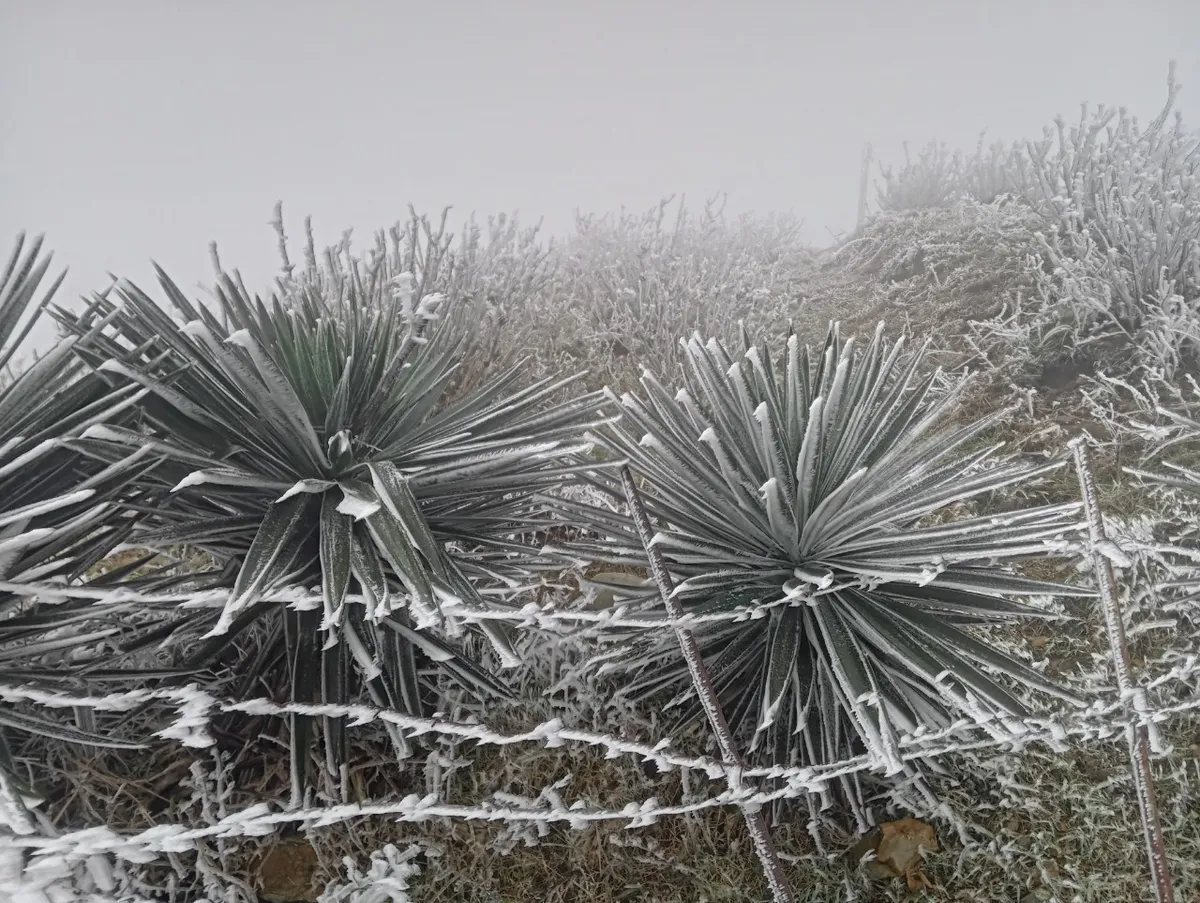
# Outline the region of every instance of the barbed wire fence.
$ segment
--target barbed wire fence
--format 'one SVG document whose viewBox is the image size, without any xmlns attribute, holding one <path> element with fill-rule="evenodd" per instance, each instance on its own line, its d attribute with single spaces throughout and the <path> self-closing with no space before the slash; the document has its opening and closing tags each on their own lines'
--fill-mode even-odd
<svg viewBox="0 0 1200 903">
<path fill-rule="evenodd" d="M 194 850 L 206 840 L 263 837 L 287 825 L 323 827 L 375 815 L 412 823 L 438 818 L 537 825 L 564 824 L 575 829 L 606 821 L 637 829 L 659 821 L 732 805 L 752 817 L 769 803 L 821 794 L 840 778 L 889 770 L 889 764 L 868 753 L 832 763 L 807 766 L 748 766 L 728 747 L 717 757 L 676 753 L 669 738 L 646 744 L 599 731 L 575 728 L 554 717 L 523 731 L 504 733 L 472 719 L 414 716 L 379 706 L 279 703 L 266 699 L 224 699 L 194 684 L 162 689 L 138 689 L 95 696 L 0 683 L 0 697 L 7 705 L 26 703 L 52 708 L 127 713 L 153 703 L 164 705 L 173 718 L 155 737 L 198 750 L 214 746 L 209 723 L 218 715 L 345 717 L 349 728 L 387 724 L 408 738 L 506 748 L 535 744 L 553 748 L 572 744 L 602 750 L 605 759 L 633 758 L 664 773 L 687 771 L 725 785 L 725 789 L 670 806 L 652 796 L 617 809 L 563 798 L 552 785 L 524 802 L 500 795 L 470 804 L 451 804 L 434 793 L 393 800 L 274 807 L 265 801 L 229 812 L 203 825 L 164 824 L 127 834 L 101 825 L 58 833 L 31 818 L 17 799 L 0 801 L 0 859 L 19 853 L 27 873 L 52 862 L 95 869 L 97 858 L 135 864 Z M 905 763 L 982 750 L 1015 753 L 1034 743 L 1065 752 L 1074 744 L 1127 740 L 1148 855 L 1149 873 L 1159 903 L 1171 903 L 1174 897 L 1149 767 L 1151 753 L 1162 754 L 1161 726 L 1200 710 L 1200 656 L 1173 652 L 1143 663 L 1143 683 L 1134 683 L 1112 567 L 1124 554 L 1106 534 L 1084 442 L 1072 443 L 1090 530 L 1087 546 L 1095 566 L 1117 680 L 1116 692 L 1096 694 L 1088 706 L 1013 720 L 980 710 L 937 731 L 923 728 L 899 735 L 896 753 Z M 704 622 L 763 617 L 761 607 L 698 617 L 671 612 L 661 619 L 632 618 L 623 604 L 603 611 L 555 610 L 552 605 L 533 603 L 513 610 L 456 609 L 453 614 L 467 621 L 500 620 L 523 627 L 654 626 L 684 631 Z M 38 598 L 40 604 L 90 599 L 99 611 L 117 605 L 180 603 L 180 595 L 44 583 L 0 583 L 0 592 Z M 302 608 L 321 605 L 319 594 L 298 588 L 271 592 L 263 598 Z M 183 606 L 222 607 L 229 591 L 212 590 L 190 594 Z M 777 902 L 791 899 L 785 885 L 770 881 Z"/>
</svg>

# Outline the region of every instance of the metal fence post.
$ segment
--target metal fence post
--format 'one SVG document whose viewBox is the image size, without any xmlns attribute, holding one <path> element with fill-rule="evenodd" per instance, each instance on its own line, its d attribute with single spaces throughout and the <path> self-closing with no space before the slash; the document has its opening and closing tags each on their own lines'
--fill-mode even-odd
<svg viewBox="0 0 1200 903">
<path fill-rule="evenodd" d="M 1174 894 L 1151 768 L 1148 727 L 1141 719 L 1144 707 L 1136 704 L 1142 690 L 1134 685 L 1130 657 L 1112 562 L 1104 550 L 1109 541 L 1106 535 L 1086 438 L 1080 435 L 1068 443 L 1073 452 L 1088 525 L 1089 538 L 1119 693 L 1126 706 L 1127 723 L 1126 732 L 1130 750 L 1132 775 L 1146 840 L 1150 868 L 1158 903 L 1174 903 Z"/>
<path fill-rule="evenodd" d="M 736 765 L 736 774 L 727 774 L 729 790 L 742 791 L 746 786 L 741 776 L 746 766 L 737 748 L 693 633 L 689 629 L 676 625 L 675 629 L 697 694 L 715 734 L 723 760 Z M 661 553 L 652 542 L 654 531 L 628 465 L 622 465 L 620 473 L 627 499 L 641 540 L 649 559 L 650 569 L 670 618 L 674 621 L 682 619 L 685 612 L 673 596 L 674 586 Z M 773 843 L 765 817 L 759 808 L 742 808 L 743 814 L 775 903 L 794 903 L 794 897 Z"/>
</svg>

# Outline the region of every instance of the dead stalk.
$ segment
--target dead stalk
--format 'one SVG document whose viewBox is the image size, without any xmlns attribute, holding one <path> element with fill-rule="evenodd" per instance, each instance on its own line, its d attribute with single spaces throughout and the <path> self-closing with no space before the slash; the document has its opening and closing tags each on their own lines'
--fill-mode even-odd
<svg viewBox="0 0 1200 903">
<path fill-rule="evenodd" d="M 1087 519 L 1090 543 L 1119 693 L 1125 702 L 1128 719 L 1126 732 L 1130 749 L 1132 773 L 1147 845 L 1147 853 L 1158 903 L 1174 903 L 1174 894 L 1151 768 L 1148 726 L 1141 717 L 1136 701 L 1141 690 L 1134 684 L 1130 657 L 1111 558 L 1102 551 L 1108 543 L 1086 440 L 1081 436 L 1071 440 L 1070 446 L 1073 452 Z"/>
<path fill-rule="evenodd" d="M 736 767 L 728 773 L 728 787 L 735 792 L 745 792 L 747 788 L 742 778 L 746 766 L 736 746 L 693 633 L 689 629 L 676 625 L 675 630 L 695 688 L 703 708 L 714 731 L 722 758 Z M 670 618 L 677 621 L 685 616 L 682 608 L 673 595 L 674 586 L 661 553 L 652 542 L 654 531 L 628 465 L 621 467 L 621 477 L 631 512 L 650 562 L 650 569 Z M 794 897 L 771 838 L 768 826 L 760 806 L 741 808 L 775 903 L 793 903 Z"/>
</svg>

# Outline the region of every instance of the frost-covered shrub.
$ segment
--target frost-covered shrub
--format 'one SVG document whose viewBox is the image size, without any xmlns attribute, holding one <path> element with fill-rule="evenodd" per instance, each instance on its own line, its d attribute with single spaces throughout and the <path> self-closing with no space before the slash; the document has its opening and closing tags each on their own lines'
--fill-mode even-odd
<svg viewBox="0 0 1200 903">
<path fill-rule="evenodd" d="M 800 223 L 790 217 L 742 217 L 731 221 L 711 202 L 696 216 L 681 201 L 672 221 L 668 219 L 668 200 L 646 214 L 579 218 L 576 230 L 558 250 L 559 267 L 550 295 L 538 299 L 541 308 L 529 313 L 557 320 L 542 366 L 558 366 L 560 361 L 589 367 L 595 382 L 629 384 L 644 365 L 671 372 L 679 365 L 678 339 L 693 332 L 733 337 L 740 319 L 765 326 L 786 320 L 797 278 L 810 266 L 811 253 L 799 238 Z"/>
<path fill-rule="evenodd" d="M 884 181 L 882 186 L 877 186 L 876 202 L 879 210 L 889 213 L 910 210 L 947 206 L 962 199 L 962 161 L 959 153 L 952 153 L 944 144 L 933 142 L 923 147 L 915 161 L 911 158 L 908 143 L 904 144 L 905 164 L 897 173 L 890 167 L 879 167 Z"/>
<path fill-rule="evenodd" d="M 60 340 L 25 369 L 11 371 L 0 383 L 0 580 L 23 585 L 33 581 L 77 579 L 121 541 L 132 522 L 112 502 L 131 476 L 146 466 L 147 449 L 137 449 L 102 463 L 69 443 L 94 424 L 124 422 L 141 395 L 136 385 L 115 389 L 88 371 L 76 354 L 83 337 Z M 36 665 L 53 679 L 59 658 L 99 638 L 89 617 L 47 604 L 43 610 L 18 590 L 0 590 L 0 677 L 27 678 Z M 26 245 L 23 234 L 0 272 L 0 373 L 6 372 L 30 330 L 52 299 L 62 277 L 45 289 L 43 281 L 51 260 L 41 255 L 41 237 Z M 85 715 L 75 725 L 0 701 L 0 808 L 5 822 L 29 826 L 21 798 L 30 792 L 18 779 L 8 740 L 12 733 L 46 736 L 68 741 L 128 748 L 136 745 L 97 732 Z"/>
<path fill-rule="evenodd" d="M 876 204 L 880 212 L 889 213 L 953 206 L 967 200 L 987 205 L 1011 196 L 1019 190 L 1019 172 L 1012 167 L 1013 157 L 1020 152 L 1019 146 L 1010 147 L 999 141 L 986 145 L 982 134 L 974 154 L 969 156 L 958 150 L 952 152 L 942 143 L 930 142 L 912 159 L 908 145 L 904 143 L 905 165 L 897 172 L 890 167 L 879 166 L 884 184 L 877 184 Z"/>
<path fill-rule="evenodd" d="M 995 141 L 985 146 L 984 135 L 980 135 L 974 156 L 961 158 L 962 162 L 959 168 L 959 180 L 961 189 L 966 196 L 979 203 L 988 204 L 1019 194 L 1022 186 L 1012 164 L 1013 158 L 1019 151 L 1019 147 L 1006 145 L 1003 141 Z"/>
<path fill-rule="evenodd" d="M 1163 541 L 1164 565 L 1167 575 L 1157 588 L 1166 596 L 1169 609 L 1182 612 L 1195 621 L 1200 621 L 1200 520 L 1200 383 L 1188 376 L 1182 388 L 1159 378 L 1144 380 L 1139 388 L 1113 379 L 1106 388 L 1114 396 L 1119 394 L 1131 396 L 1137 407 L 1137 414 L 1126 419 L 1128 431 L 1136 434 L 1145 450 L 1138 465 L 1124 468 L 1125 473 L 1141 482 L 1144 489 L 1161 497 L 1160 509 L 1171 514 L 1161 518 L 1159 539 Z"/>
<path fill-rule="evenodd" d="M 1125 346 L 1119 359 L 1107 353 L 1109 366 L 1149 365 L 1170 375 L 1194 360 L 1200 341 L 1200 138 L 1184 128 L 1181 114 L 1170 115 L 1179 90 L 1171 71 L 1166 108 L 1144 129 L 1125 109 L 1098 108 L 1093 114 L 1085 103 L 1077 123 L 1070 125 L 1060 116 L 1039 140 L 984 146 L 982 137 L 973 158 L 932 142 L 913 161 L 905 147 L 906 165 L 897 173 L 885 169 L 876 204 L 884 214 L 1010 199 L 1018 202 L 1038 219 L 1030 229 L 1039 244 L 1027 263 L 1035 288 L 1026 294 L 1022 308 L 994 324 L 994 338 L 1011 345 L 1051 335 L 1062 340 L 1039 349 L 1024 349 L 1036 365 L 1057 357 L 1086 358 L 1095 342 Z"/>
<path fill-rule="evenodd" d="M 1042 302 L 1032 316 L 1066 325 L 1071 331 L 1073 348 L 1114 337 L 1124 339 L 1130 363 L 1154 366 L 1170 375 L 1194 358 L 1200 341 L 1200 140 L 1184 129 L 1181 114 L 1170 115 L 1180 87 L 1171 78 L 1167 106 L 1144 130 L 1127 111 L 1100 107 L 1093 115 L 1084 104 L 1078 123 L 1069 127 L 1062 118 L 1037 141 L 1025 142 L 1023 153 L 1013 155 L 1008 166 L 1022 199 L 1045 223 L 1040 231 L 1041 259 L 1032 271 L 1038 277 Z"/>
<path fill-rule="evenodd" d="M 352 250 L 350 230 L 343 233 L 340 243 L 317 252 L 310 217 L 305 220 L 304 266 L 298 269 L 289 258 L 281 205 L 277 205 L 274 223 L 279 236 L 283 280 L 297 278 L 317 287 L 326 296 L 339 297 L 352 290 L 355 283 L 387 284 L 393 279 L 411 275 L 417 298 L 440 294 L 450 300 L 444 313 L 452 330 L 466 343 L 455 382 L 455 392 L 464 392 L 484 381 L 485 373 L 516 364 L 527 351 L 509 320 L 549 286 L 557 265 L 553 243 L 542 237 L 540 226 L 523 227 L 516 218 L 502 214 L 488 217 L 483 225 L 472 216 L 457 236 L 447 228 L 448 209 L 436 222 L 410 208 L 409 217 L 375 233 L 372 243 L 363 254 Z"/>
<path fill-rule="evenodd" d="M 263 303 L 227 274 L 219 286 L 218 313 L 191 303 L 161 271 L 160 283 L 176 318 L 128 282 L 81 314 L 59 311 L 60 322 L 73 334 L 92 337 L 80 356 L 117 387 L 147 390 L 136 427 L 95 426 L 83 434 L 100 460 L 120 462 L 135 449 L 152 453 L 157 465 L 129 482 L 120 499 L 145 515 L 129 541 L 156 551 L 182 543 L 209 553 L 216 563 L 206 578 L 233 589 L 221 611 L 161 605 L 179 616 L 168 645 L 187 649 L 186 668 L 235 668 L 247 693 L 259 683 L 281 684 L 294 701 L 342 704 L 364 693 L 377 703 L 416 713 L 427 705 L 425 663 L 488 696 L 506 694 L 505 685 L 465 656 L 457 641 L 465 627 L 450 609 L 485 610 L 478 584 L 514 574 L 522 578 L 538 554 L 512 538 L 544 521 L 542 493 L 571 479 L 563 461 L 598 418 L 599 397 L 582 392 L 559 404 L 549 401 L 569 378 L 517 388 L 518 372 L 501 370 L 453 402 L 445 396 L 464 352 L 462 338 L 438 322 L 440 296 L 418 294 L 412 277 L 384 278 L 367 263 L 365 276 L 330 267 L 283 278 L 280 294 Z M 290 719 L 296 795 L 308 784 L 315 719 L 297 714 Z M 327 768 L 335 778 L 345 758 L 344 719 L 322 719 Z M 256 628 L 270 636 L 255 664 L 239 664 L 239 643 Z M 263 600 L 275 588 L 320 593 L 314 605 Z M 486 619 L 479 627 L 511 665 L 510 636 Z M 120 585 L 146 586 L 133 577 Z M 393 731 L 398 751 L 408 747 Z"/>
<path fill-rule="evenodd" d="M 309 226 L 304 274 L 325 273 L 325 292 L 342 292 L 352 279 L 383 279 L 413 272 L 418 292 L 446 294 L 452 328 L 467 342 L 456 391 L 479 384 L 485 370 L 525 361 L 529 380 L 587 368 L 591 385 L 634 383 L 641 366 L 672 367 L 678 362 L 676 339 L 695 330 L 732 337 L 740 319 L 762 326 L 778 326 L 794 312 L 796 287 L 815 257 L 800 236 L 801 221 L 786 215 L 728 217 L 721 204 L 711 201 L 698 213 L 668 198 L 647 212 L 578 217 L 573 231 L 558 242 L 543 237 L 539 227 L 522 227 L 513 217 L 489 217 L 486 228 L 471 221 L 457 241 L 444 227 L 414 213 L 408 221 L 378 233 L 364 256 L 352 254 L 347 233 L 340 244 L 323 252 L 320 268 Z M 297 269 L 285 256 L 284 275 Z"/>
</svg>

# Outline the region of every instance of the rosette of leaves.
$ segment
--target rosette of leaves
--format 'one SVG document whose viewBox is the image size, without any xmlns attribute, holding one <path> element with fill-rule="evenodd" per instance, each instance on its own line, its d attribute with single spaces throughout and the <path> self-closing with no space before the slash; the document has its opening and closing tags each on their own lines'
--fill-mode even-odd
<svg viewBox="0 0 1200 903">
<path fill-rule="evenodd" d="M 62 281 L 62 275 L 43 291 L 51 256 L 41 257 L 42 237 L 27 243 L 22 233 L 0 273 L 0 581 L 10 585 L 75 580 L 130 534 L 132 522 L 113 502 L 150 463 L 146 450 L 136 450 L 105 463 L 68 447 L 66 441 L 96 424 L 124 419 L 143 393 L 137 386 L 112 387 L 90 373 L 75 353 L 76 337 L 58 341 L 24 367 L 17 367 L 18 354 Z M 54 661 L 66 651 L 86 649 L 115 633 L 94 606 L 68 603 L 38 608 L 33 593 L 0 588 L 0 681 L 25 684 L 42 669 L 54 676 Z M 0 775 L 14 775 L 5 728 L 73 742 L 124 748 L 136 745 L 87 729 L 89 719 L 81 713 L 80 727 L 0 702 Z"/>
<path fill-rule="evenodd" d="M 597 421 L 598 395 L 551 403 L 568 380 L 542 382 L 517 390 L 518 371 L 503 372 L 452 403 L 441 401 L 462 354 L 456 335 L 435 328 L 438 297 L 417 298 L 407 277 L 386 280 L 373 271 L 356 270 L 332 295 L 319 273 L 280 282 L 281 293 L 264 302 L 227 274 L 219 278 L 215 311 L 189 301 L 162 271 L 157 271 L 175 318 L 127 281 L 81 316 L 57 313 L 70 332 L 96 336 L 82 354 L 105 378 L 147 390 L 137 428 L 96 427 L 84 436 L 117 459 L 131 448 L 149 447 L 162 462 L 137 483 L 157 495 L 131 541 L 154 549 L 186 544 L 225 564 L 232 590 L 221 611 L 191 610 L 167 640 L 194 646 L 185 667 L 235 665 L 244 693 L 269 676 L 278 661 L 293 701 L 344 703 L 363 686 L 376 703 L 418 715 L 423 708 L 419 666 L 429 664 L 483 697 L 507 692 L 502 682 L 465 652 L 455 635 L 478 625 L 503 661 L 515 661 L 507 631 L 487 614 L 479 583 L 522 578 L 539 559 L 513 537 L 548 524 L 541 494 L 572 475 L 581 432 Z M 292 716 L 294 775 L 303 782 L 309 769 L 310 719 Z M 326 721 L 327 764 L 336 772 L 345 752 L 341 719 Z M 234 642 L 253 625 L 265 626 L 268 638 L 253 656 L 238 661 Z M 294 605 L 271 598 L 271 592 L 293 588 L 320 589 Z"/>
<path fill-rule="evenodd" d="M 997 732 L 1028 711 L 1022 689 L 1072 698 L 1044 676 L 986 641 L 973 626 L 1049 614 L 1034 597 L 1087 592 L 1019 576 L 1007 564 L 1065 553 L 1077 530 L 1076 505 L 1041 506 L 994 515 L 964 513 L 965 504 L 1039 477 L 1057 464 L 1038 467 L 999 459 L 999 447 L 982 441 L 999 414 L 965 425 L 952 422 L 958 391 L 943 392 L 936 374 L 922 375 L 922 356 L 885 341 L 881 328 L 860 352 L 832 326 L 823 347 L 814 354 L 792 334 L 779 358 L 745 338 L 745 353 L 735 359 L 719 341 L 686 341 L 687 385 L 674 395 L 646 372 L 643 396 L 622 395 L 620 421 L 597 437 L 614 457 L 626 460 L 643 487 L 646 506 L 659 531 L 654 540 L 666 560 L 728 720 L 757 754 L 776 764 L 827 764 L 864 752 L 891 773 L 909 769 L 898 741 L 906 734 L 948 728 L 964 717 Z M 674 632 L 659 628 L 613 629 L 614 648 L 599 656 L 604 670 L 621 676 L 622 693 L 642 701 L 665 699 L 683 722 L 701 714 Z M 576 544 L 574 552 L 592 560 L 645 567 L 646 557 L 632 524 L 620 516 L 595 514 L 591 525 L 604 541 Z M 658 597 L 625 588 L 619 591 L 634 602 L 632 617 L 662 620 Z M 596 472 L 593 482 L 620 500 L 623 489 L 612 473 Z"/>
</svg>

